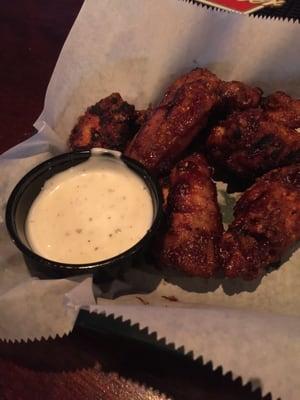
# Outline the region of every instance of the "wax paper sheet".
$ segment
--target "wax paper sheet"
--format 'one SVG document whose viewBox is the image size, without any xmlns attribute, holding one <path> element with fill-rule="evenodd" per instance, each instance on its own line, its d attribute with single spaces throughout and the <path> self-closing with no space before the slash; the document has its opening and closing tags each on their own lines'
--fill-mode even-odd
<svg viewBox="0 0 300 400">
<path fill-rule="evenodd" d="M 176 76 L 196 66 L 207 67 L 224 79 L 241 80 L 262 87 L 266 93 L 279 89 L 300 97 L 299 23 L 272 21 L 208 10 L 179 0 L 100 0 L 90 0 L 85 2 L 60 55 L 47 90 L 44 109 L 35 125 L 39 132 L 37 136 L 4 154 L 1 159 L 0 196 L 1 213 L 0 242 L 0 338 L 10 340 L 29 339 L 61 335 L 70 331 L 81 307 L 91 311 L 119 315 L 153 331 L 166 340 L 204 357 L 243 377 L 244 381 L 255 379 L 265 391 L 272 391 L 275 398 L 298 399 L 300 364 L 299 335 L 300 291 L 299 250 L 291 252 L 281 268 L 264 276 L 262 280 L 253 282 L 190 279 L 171 271 L 159 272 L 142 260 L 104 285 L 92 286 L 91 278 L 52 280 L 39 280 L 30 276 L 18 251 L 9 241 L 3 222 L 5 205 L 10 191 L 24 173 L 43 160 L 65 149 L 68 136 L 79 115 L 91 104 L 114 91 L 120 92 L 125 99 L 141 108 L 157 101 L 165 88 Z M 226 194 L 224 185 L 218 184 L 219 198 L 226 223 L 229 221 L 234 198 Z"/>
</svg>

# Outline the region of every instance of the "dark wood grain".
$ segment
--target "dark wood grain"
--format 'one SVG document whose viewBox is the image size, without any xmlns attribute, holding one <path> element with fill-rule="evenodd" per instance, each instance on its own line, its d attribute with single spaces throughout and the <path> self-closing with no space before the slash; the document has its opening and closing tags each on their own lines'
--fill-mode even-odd
<svg viewBox="0 0 300 400">
<path fill-rule="evenodd" d="M 83 0 L 46 1 L 42 0 L 2 0 L 0 14 L 0 137 L 0 152 L 4 151 L 31 135 L 33 131 L 33 124 L 42 110 L 46 88 L 63 44 L 72 25 L 81 7 Z"/>
<path fill-rule="evenodd" d="M 77 328 L 70 336 L 65 338 L 31 343 L 13 344 L 0 343 L 0 399 L 5 400 L 18 399 L 22 400 L 47 399 L 68 399 L 135 400 L 144 399 L 159 400 L 167 398 L 182 400 L 208 399 L 213 400 L 231 400 L 235 399 L 252 400 L 257 400 L 261 398 L 258 392 L 252 393 L 248 387 L 243 387 L 239 381 L 233 382 L 230 376 L 222 376 L 221 371 L 213 372 L 210 365 L 205 366 L 179 354 L 159 349 L 127 339 L 102 333 L 95 333 Z"/>
</svg>

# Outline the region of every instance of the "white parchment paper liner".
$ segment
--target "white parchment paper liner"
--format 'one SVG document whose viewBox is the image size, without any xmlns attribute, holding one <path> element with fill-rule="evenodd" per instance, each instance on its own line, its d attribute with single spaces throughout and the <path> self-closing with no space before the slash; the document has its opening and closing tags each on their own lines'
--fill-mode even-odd
<svg viewBox="0 0 300 400">
<path fill-rule="evenodd" d="M 39 132 L 36 136 L 1 156 L 0 199 L 0 339 L 18 340 L 62 335 L 71 331 L 80 306 L 92 312 L 104 312 L 123 317 L 148 328 L 178 347 L 184 345 L 186 352 L 191 351 L 243 377 L 245 381 L 259 379 L 263 389 L 285 399 L 298 399 L 300 364 L 299 322 L 300 288 L 299 251 L 281 268 L 264 277 L 261 283 L 251 283 L 192 280 L 167 272 L 164 280 L 151 266 L 136 266 L 127 271 L 108 287 L 92 289 L 91 278 L 86 278 L 40 281 L 30 276 L 17 249 L 10 243 L 4 225 L 4 211 L 8 195 L 21 176 L 38 163 L 65 149 L 65 142 L 78 116 L 91 104 L 114 91 L 120 92 L 125 99 L 140 108 L 154 103 L 174 77 L 196 66 L 206 66 L 225 80 L 242 80 L 262 87 L 267 93 L 278 88 L 300 98 L 299 24 L 251 18 L 244 16 L 211 11 L 178 0 L 90 0 L 85 2 L 64 46 L 47 90 L 44 110 L 35 125 Z M 219 185 L 219 197 L 225 209 L 226 199 L 223 185 Z M 95 305 L 94 292 L 98 297 Z"/>
</svg>

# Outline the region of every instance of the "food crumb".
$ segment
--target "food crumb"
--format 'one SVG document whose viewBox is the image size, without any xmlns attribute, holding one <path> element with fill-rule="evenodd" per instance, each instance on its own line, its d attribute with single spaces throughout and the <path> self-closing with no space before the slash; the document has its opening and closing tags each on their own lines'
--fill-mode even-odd
<svg viewBox="0 0 300 400">
<path fill-rule="evenodd" d="M 163 298 L 172 302 L 177 302 L 178 300 L 175 296 L 171 295 L 172 296 L 160 296 Z"/>
<path fill-rule="evenodd" d="M 141 303 L 145 305 L 149 305 L 149 302 L 142 298 L 143 297 L 136 296 L 136 297 Z"/>
</svg>

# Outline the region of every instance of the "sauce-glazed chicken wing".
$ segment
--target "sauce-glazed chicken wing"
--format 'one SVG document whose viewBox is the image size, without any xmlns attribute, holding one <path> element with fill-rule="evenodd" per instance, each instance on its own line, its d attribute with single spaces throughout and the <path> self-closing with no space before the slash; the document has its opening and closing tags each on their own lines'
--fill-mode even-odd
<svg viewBox="0 0 300 400">
<path fill-rule="evenodd" d="M 281 124 L 268 118 L 263 110 L 258 108 L 248 110 L 241 112 L 234 112 L 226 119 L 213 128 L 207 140 L 207 147 L 208 153 L 217 167 L 225 169 L 236 176 L 240 178 L 252 179 L 274 168 L 300 161 L 300 134 L 295 130 Z"/>
<path fill-rule="evenodd" d="M 176 81 L 167 91 L 160 105 L 153 110 L 150 117 L 130 143 L 125 152 L 126 155 L 140 162 L 154 174 L 159 175 L 168 171 L 184 150 L 188 147 L 199 131 L 205 127 L 209 116 L 212 110 L 219 100 L 216 90 L 218 86 L 218 79 L 212 74 L 204 70 L 205 75 L 209 74 L 213 77 L 205 83 L 202 78 L 201 70 L 196 70 Z"/>
<path fill-rule="evenodd" d="M 260 88 L 248 86 L 242 82 L 236 81 L 231 81 L 229 82 L 222 82 L 219 91 L 221 99 L 221 106 L 223 106 L 227 112 L 231 112 L 235 110 L 244 110 L 256 107 L 260 104 L 263 91 Z"/>
<path fill-rule="evenodd" d="M 113 93 L 87 109 L 86 113 L 80 117 L 77 123 L 73 129 L 69 140 L 69 144 L 72 149 L 89 149 L 93 147 L 101 147 L 116 150 L 124 150 L 127 143 L 134 135 L 137 131 L 139 127 L 138 121 L 144 118 L 143 112 L 136 112 L 134 106 L 126 103 L 118 93 Z"/>
<path fill-rule="evenodd" d="M 241 277 L 248 280 L 256 278 L 269 266 L 279 261 L 286 250 L 300 239 L 300 163 L 293 165 L 273 170 L 257 180 L 255 184 L 245 192 L 235 206 L 234 215 L 234 220 L 229 227 L 228 231 L 224 233 L 221 243 L 221 256 L 226 277 Z"/>
<path fill-rule="evenodd" d="M 194 154 L 182 160 L 173 168 L 170 174 L 166 212 L 166 223 L 165 230 L 158 239 L 154 251 L 158 266 L 173 267 L 190 275 L 208 278 L 213 276 L 219 265 L 219 240 L 222 234 L 222 227 L 221 216 L 217 201 L 216 185 L 211 178 L 210 170 L 204 157 L 199 154 Z"/>
<path fill-rule="evenodd" d="M 257 106 L 261 98 L 261 89 L 252 88 L 240 82 L 223 82 L 217 76 L 205 69 L 198 68 L 178 78 L 167 90 L 160 104 L 152 112 L 147 122 L 142 127 L 130 143 L 125 152 L 126 155 L 144 164 L 152 173 L 158 175 L 168 172 L 197 135 L 204 130 L 211 115 L 232 111 L 232 109 L 242 109 Z"/>
<path fill-rule="evenodd" d="M 300 128 L 300 99 L 294 99 L 285 93 L 280 91 L 278 91 L 265 98 L 264 101 L 263 106 L 269 119 L 271 119 L 291 128 Z"/>
<path fill-rule="evenodd" d="M 208 91 L 213 92 L 218 92 L 219 88 L 222 81 L 213 73 L 206 69 L 201 68 L 197 68 L 183 75 L 176 79 L 167 89 L 161 101 L 160 105 L 165 105 L 173 101 L 175 97 L 178 90 L 188 84 L 197 82 L 199 85 L 203 85 Z"/>
</svg>

